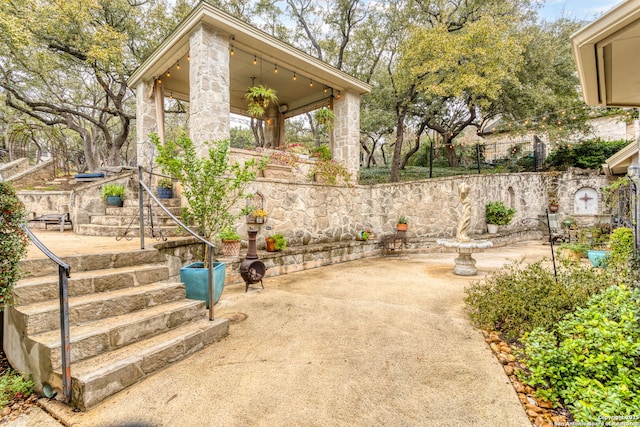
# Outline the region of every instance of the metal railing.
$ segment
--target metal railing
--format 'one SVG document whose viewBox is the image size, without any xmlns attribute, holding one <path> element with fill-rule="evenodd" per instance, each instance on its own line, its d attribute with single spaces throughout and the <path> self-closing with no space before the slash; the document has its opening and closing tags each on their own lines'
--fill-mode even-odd
<svg viewBox="0 0 640 427">
<path fill-rule="evenodd" d="M 151 189 L 143 182 L 143 166 L 138 166 L 139 200 L 140 224 L 140 245 L 141 249 L 145 249 L 144 238 L 144 192 L 174 221 L 183 229 L 208 247 L 207 253 L 208 255 L 207 259 L 209 267 L 208 269 L 209 313 L 209 321 L 214 320 L 214 303 L 213 254 L 215 247 L 212 243 L 208 241 L 196 233 L 170 212 L 153 193 Z"/>
<path fill-rule="evenodd" d="M 72 389 L 71 384 L 70 355 L 69 311 L 68 284 L 68 280 L 70 276 L 70 266 L 63 261 L 50 251 L 34 234 L 25 223 L 22 227 L 36 247 L 42 251 L 46 256 L 58 265 L 60 312 L 61 349 L 62 357 L 61 361 L 62 371 L 62 380 L 64 397 L 67 403 L 71 402 Z"/>
</svg>

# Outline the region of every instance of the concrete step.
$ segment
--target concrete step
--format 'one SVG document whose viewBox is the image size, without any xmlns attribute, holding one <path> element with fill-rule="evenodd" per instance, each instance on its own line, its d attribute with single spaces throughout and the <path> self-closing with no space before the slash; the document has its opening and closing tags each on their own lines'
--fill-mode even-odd
<svg viewBox="0 0 640 427">
<path fill-rule="evenodd" d="M 186 292 L 183 284 L 174 282 L 160 282 L 146 285 L 69 298 L 69 324 L 73 325 L 119 315 L 178 300 L 185 298 Z M 28 306 L 14 307 L 26 334 L 30 335 L 60 329 L 59 303 L 55 300 L 29 304 Z"/>
<path fill-rule="evenodd" d="M 122 215 L 118 216 L 114 215 L 92 215 L 90 219 L 90 225 L 100 225 L 114 227 L 112 226 L 121 227 L 126 227 L 130 225 L 139 225 L 139 216 L 126 216 Z M 162 227 L 177 227 L 178 225 L 174 220 L 167 216 L 159 216 L 154 217 L 153 222 L 155 226 L 159 225 Z M 145 225 L 150 223 L 149 217 L 144 217 Z"/>
<path fill-rule="evenodd" d="M 139 237 L 139 225 L 136 221 L 131 227 L 123 226 L 110 226 L 91 224 L 79 224 L 76 231 L 77 234 L 92 236 L 123 236 L 126 231 L 128 236 L 135 237 Z M 181 231 L 177 225 L 161 227 L 157 227 L 155 231 L 156 235 L 153 235 L 148 223 L 145 220 L 145 236 L 150 237 L 159 237 L 160 230 L 165 237 L 173 237 L 188 236 L 185 232 Z"/>
<path fill-rule="evenodd" d="M 71 364 L 103 353 L 109 352 L 141 340 L 157 335 L 186 324 L 191 321 L 203 319 L 206 315 L 205 302 L 184 299 L 134 312 L 69 327 Z M 55 369 L 60 369 L 61 363 L 61 339 L 59 329 L 31 336 L 32 341 L 43 347 L 43 351 L 48 352 L 51 362 L 51 366 Z"/>
<path fill-rule="evenodd" d="M 71 365 L 72 385 L 72 404 L 83 410 L 91 408 L 110 396 L 122 390 L 170 364 L 182 359 L 206 346 L 227 336 L 229 324 L 229 320 L 220 318 L 213 321 L 202 320 L 171 330 L 167 332 L 119 349 Z M 58 369 L 52 385 L 56 388 L 61 388 L 61 373 Z"/>
<path fill-rule="evenodd" d="M 145 264 L 134 267 L 130 266 L 101 270 L 73 272 L 68 281 L 68 288 L 69 296 L 72 297 L 94 293 L 110 291 L 123 288 L 144 285 L 169 279 L 169 269 L 166 265 L 158 264 Z M 25 305 L 50 300 L 59 300 L 59 290 L 58 273 L 43 276 L 33 277 L 20 280 L 14 288 L 14 295 L 17 301 L 17 305 Z"/>
<path fill-rule="evenodd" d="M 98 254 L 82 255 L 77 255 L 61 257 L 63 261 L 70 265 L 72 276 L 83 271 L 99 270 L 144 264 L 163 263 L 167 262 L 165 256 L 155 249 L 151 248 L 150 249 L 122 252 L 115 252 Z M 58 269 L 57 265 L 43 255 L 41 259 L 21 260 L 20 265 L 21 271 L 26 274 L 26 277 L 38 277 L 48 275 L 58 274 Z"/>
<path fill-rule="evenodd" d="M 139 200 L 136 192 L 135 194 L 127 194 L 126 198 L 123 202 L 123 208 L 139 208 Z M 160 199 L 160 202 L 166 207 L 177 207 L 181 206 L 181 197 L 174 197 L 170 199 Z M 150 203 L 156 209 L 158 204 L 153 201 L 149 201 L 145 200 L 144 203 L 145 206 Z M 122 209 L 120 208 L 113 208 L 116 209 Z"/>
</svg>

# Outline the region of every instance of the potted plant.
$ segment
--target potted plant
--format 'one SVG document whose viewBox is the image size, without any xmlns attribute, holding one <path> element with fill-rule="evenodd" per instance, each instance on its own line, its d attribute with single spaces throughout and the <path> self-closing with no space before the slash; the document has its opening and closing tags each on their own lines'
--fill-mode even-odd
<svg viewBox="0 0 640 427">
<path fill-rule="evenodd" d="M 219 237 L 222 242 L 222 252 L 224 256 L 231 257 L 238 257 L 240 252 L 241 240 L 240 236 L 235 229 L 231 227 L 227 227 L 219 233 Z"/>
<path fill-rule="evenodd" d="M 587 252 L 587 256 L 589 260 L 594 267 L 603 267 L 607 265 L 607 260 L 610 254 L 609 243 L 610 234 L 608 229 L 601 227 L 594 226 L 581 231 L 579 237 L 581 241 L 589 242 L 590 248 Z"/>
<path fill-rule="evenodd" d="M 163 178 L 158 181 L 157 188 L 157 194 L 160 199 L 169 199 L 173 198 L 173 183 L 171 179 L 167 178 Z"/>
<path fill-rule="evenodd" d="M 125 194 L 125 186 L 121 184 L 113 183 L 103 184 L 101 192 L 102 196 L 106 201 L 107 206 L 116 207 L 122 207 Z"/>
<path fill-rule="evenodd" d="M 328 108 L 324 107 L 319 109 L 315 113 L 315 118 L 317 123 L 326 127 L 330 132 L 334 127 L 334 122 L 336 117 L 334 111 Z"/>
<path fill-rule="evenodd" d="M 331 160 L 332 156 L 331 151 L 327 144 L 320 144 L 319 146 L 315 147 L 311 150 L 311 155 L 312 157 L 316 157 L 323 160 Z"/>
<path fill-rule="evenodd" d="M 351 187 L 352 185 L 350 173 L 347 170 L 342 164 L 334 160 L 327 160 L 320 158 L 311 168 L 308 174 L 308 178 L 316 182 L 333 186 L 341 184 Z"/>
<path fill-rule="evenodd" d="M 493 234 L 497 233 L 498 226 L 509 224 L 515 215 L 515 209 L 506 207 L 502 201 L 491 201 L 486 204 L 485 209 L 485 215 L 489 233 Z"/>
<path fill-rule="evenodd" d="M 373 237 L 373 232 L 369 229 L 365 229 L 367 230 L 359 230 L 356 234 L 356 240 L 363 241 L 367 241 L 371 238 Z"/>
<path fill-rule="evenodd" d="M 284 250 L 287 248 L 287 244 L 285 236 L 282 234 L 278 233 L 265 238 L 266 245 L 266 249 L 268 252 L 272 252 Z"/>
<path fill-rule="evenodd" d="M 559 200 L 556 192 L 549 192 L 548 197 L 548 203 L 549 211 L 553 213 L 557 212 L 559 208 Z"/>
<path fill-rule="evenodd" d="M 561 244 L 558 248 L 559 253 L 568 259 L 574 261 L 580 261 L 581 258 L 587 258 L 587 253 L 590 247 L 587 243 L 573 242 L 566 242 Z"/>
<path fill-rule="evenodd" d="M 149 137 L 159 153 L 155 160 L 166 175 L 181 183 L 183 189 L 182 193 L 189 204 L 183 210 L 182 218 L 186 224 L 193 224 L 199 234 L 208 241 L 228 227 L 233 227 L 236 220 L 251 213 L 252 207 L 238 208 L 241 202 L 251 198 L 252 194 L 246 191 L 264 165 L 264 161 L 229 162 L 229 140 L 224 140 L 206 143 L 208 149 L 206 156 L 198 156 L 194 142 L 182 131 L 175 140 L 168 140 L 163 145 L 155 133 Z M 202 262 L 196 262 L 181 268 L 180 275 L 187 290 L 187 297 L 209 301 L 208 284 L 208 265 Z M 225 264 L 221 262 L 214 262 L 214 302 L 219 299 L 224 286 Z M 208 253 L 209 247 L 205 246 L 205 260 L 209 260 Z"/>
<path fill-rule="evenodd" d="M 396 229 L 401 232 L 407 231 L 408 227 L 408 220 L 406 216 L 405 215 L 401 215 L 397 220 Z"/>
<path fill-rule="evenodd" d="M 249 87 L 245 95 L 245 97 L 248 103 L 248 108 L 247 110 L 250 116 L 258 118 L 264 116 L 269 105 L 277 103 L 278 98 L 274 89 L 260 85 L 258 86 L 253 86 Z"/>
</svg>

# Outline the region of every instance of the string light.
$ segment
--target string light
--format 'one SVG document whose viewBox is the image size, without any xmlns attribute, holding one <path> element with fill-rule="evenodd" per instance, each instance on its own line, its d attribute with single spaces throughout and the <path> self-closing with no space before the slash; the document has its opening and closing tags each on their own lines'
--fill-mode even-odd
<svg viewBox="0 0 640 427">
<path fill-rule="evenodd" d="M 256 65 L 257 63 L 257 59 L 256 55 L 254 55 L 253 64 Z"/>
<path fill-rule="evenodd" d="M 188 54 L 187 57 L 187 61 L 190 61 L 190 54 Z"/>
<path fill-rule="evenodd" d="M 171 77 L 171 75 L 170 71 L 167 71 L 166 76 L 167 77 Z"/>
<path fill-rule="evenodd" d="M 176 65 L 176 69 L 179 70 L 180 70 L 180 66 L 179 61 Z"/>
<path fill-rule="evenodd" d="M 295 81 L 297 80 L 297 76 L 295 71 L 294 70 L 293 76 L 293 80 Z"/>
<path fill-rule="evenodd" d="M 278 73 L 278 68 L 277 64 L 275 64 L 274 71 L 274 73 Z"/>
<path fill-rule="evenodd" d="M 309 87 L 313 87 L 313 82 L 314 81 L 310 80 Z"/>
<path fill-rule="evenodd" d="M 232 57 L 234 54 L 234 50 L 233 45 L 231 45 L 230 54 Z"/>
</svg>

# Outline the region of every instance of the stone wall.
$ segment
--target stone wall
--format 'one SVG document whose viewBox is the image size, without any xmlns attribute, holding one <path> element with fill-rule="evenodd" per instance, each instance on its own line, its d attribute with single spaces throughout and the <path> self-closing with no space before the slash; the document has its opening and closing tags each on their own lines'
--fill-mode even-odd
<svg viewBox="0 0 640 427">
<path fill-rule="evenodd" d="M 264 197 L 264 207 L 268 214 L 268 219 L 258 234 L 258 248 L 264 247 L 264 237 L 276 233 L 283 233 L 291 246 L 353 240 L 358 230 L 372 229 L 378 236 L 394 232 L 397 219 L 403 214 L 409 218 L 409 230 L 406 237 L 431 239 L 454 236 L 459 205 L 458 184 L 464 180 L 471 186 L 470 197 L 472 205 L 471 223 L 468 231 L 470 235 L 479 235 L 486 232 L 484 213 L 485 204 L 490 201 L 502 200 L 507 205 L 516 209 L 515 219 L 505 230 L 517 229 L 525 218 L 535 218 L 544 213 L 547 206 L 547 190 L 551 180 L 551 175 L 544 173 L 476 175 L 433 179 L 413 182 L 364 186 L 324 186 L 308 181 L 296 181 L 274 180 L 259 178 L 253 186 L 253 191 L 259 191 Z M 601 195 L 600 188 L 607 184 L 607 177 L 600 175 L 585 175 L 574 171 L 558 176 L 560 203 L 559 217 L 574 216 L 574 193 L 581 188 L 590 187 Z M 599 215 L 576 218 L 586 225 L 599 219 Z M 237 223 L 240 235 L 246 235 L 247 224 Z M 602 212 L 601 196 L 597 212 Z"/>
<path fill-rule="evenodd" d="M 25 171 L 29 168 L 29 162 L 27 158 L 21 158 L 4 164 L 0 164 L 0 180 L 11 180 L 11 178 Z"/>
<path fill-rule="evenodd" d="M 34 187 L 54 178 L 55 176 L 55 168 L 53 160 L 49 160 L 30 167 L 27 159 L 19 159 L 6 165 L 11 166 L 11 170 L 3 170 L 2 175 L 6 179 L 12 181 L 14 185 L 22 187 Z"/>
</svg>

